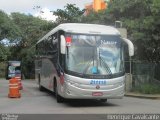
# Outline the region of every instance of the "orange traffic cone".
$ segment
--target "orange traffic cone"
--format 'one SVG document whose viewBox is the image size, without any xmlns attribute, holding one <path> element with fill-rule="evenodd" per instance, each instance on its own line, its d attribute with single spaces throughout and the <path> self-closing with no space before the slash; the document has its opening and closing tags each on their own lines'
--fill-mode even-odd
<svg viewBox="0 0 160 120">
<path fill-rule="evenodd" d="M 15 77 L 18 81 L 19 90 L 22 90 L 23 88 L 21 81 L 21 77 Z"/>
<path fill-rule="evenodd" d="M 19 94 L 18 80 L 15 78 L 11 78 L 9 81 L 9 92 L 8 97 L 11 98 L 20 98 L 21 96 L 20 92 Z"/>
</svg>

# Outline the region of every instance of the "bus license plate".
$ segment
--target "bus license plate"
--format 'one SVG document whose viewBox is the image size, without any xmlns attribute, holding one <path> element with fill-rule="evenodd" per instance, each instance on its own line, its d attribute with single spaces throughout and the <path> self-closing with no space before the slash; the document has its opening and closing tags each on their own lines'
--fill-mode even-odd
<svg viewBox="0 0 160 120">
<path fill-rule="evenodd" d="M 103 96 L 103 92 L 92 92 L 92 96 Z"/>
</svg>

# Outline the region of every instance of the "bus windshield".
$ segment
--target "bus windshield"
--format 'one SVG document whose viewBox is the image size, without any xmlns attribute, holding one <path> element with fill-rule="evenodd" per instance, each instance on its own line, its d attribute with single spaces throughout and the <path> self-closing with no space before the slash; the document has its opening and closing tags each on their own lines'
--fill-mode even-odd
<svg viewBox="0 0 160 120">
<path fill-rule="evenodd" d="M 123 56 L 123 52 L 122 41 L 120 37 L 121 36 L 109 35 L 94 35 L 74 34 L 67 34 L 67 37 L 70 37 L 71 41 L 70 45 L 68 47 L 67 45 L 66 56 L 66 69 L 73 72 L 85 75 L 112 75 L 117 73 L 124 72 Z"/>
</svg>

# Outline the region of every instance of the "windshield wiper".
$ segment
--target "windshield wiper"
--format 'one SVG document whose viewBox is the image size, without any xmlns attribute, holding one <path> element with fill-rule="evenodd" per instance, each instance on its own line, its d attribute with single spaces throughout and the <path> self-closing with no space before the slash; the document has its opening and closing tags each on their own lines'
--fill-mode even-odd
<svg viewBox="0 0 160 120">
<path fill-rule="evenodd" d="M 105 68 L 107 68 L 105 70 L 112 75 L 112 73 L 108 65 L 104 60 L 103 58 L 99 56 L 99 58 L 102 62 L 103 63 Z M 100 64 L 101 64 L 101 63 L 100 62 Z"/>
</svg>

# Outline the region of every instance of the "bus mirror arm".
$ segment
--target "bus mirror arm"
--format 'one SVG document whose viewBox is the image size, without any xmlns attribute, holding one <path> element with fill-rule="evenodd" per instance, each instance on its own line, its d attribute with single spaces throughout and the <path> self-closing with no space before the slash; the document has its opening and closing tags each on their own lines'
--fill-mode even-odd
<svg viewBox="0 0 160 120">
<path fill-rule="evenodd" d="M 128 45 L 129 55 L 130 57 L 134 55 L 134 45 L 133 44 L 129 39 L 123 38 L 123 41 Z"/>
<path fill-rule="evenodd" d="M 60 52 L 61 50 L 61 54 L 65 54 L 66 52 L 66 41 L 64 35 L 61 35 L 60 38 L 61 39 L 60 44 L 60 50 L 61 48 Z"/>
</svg>

